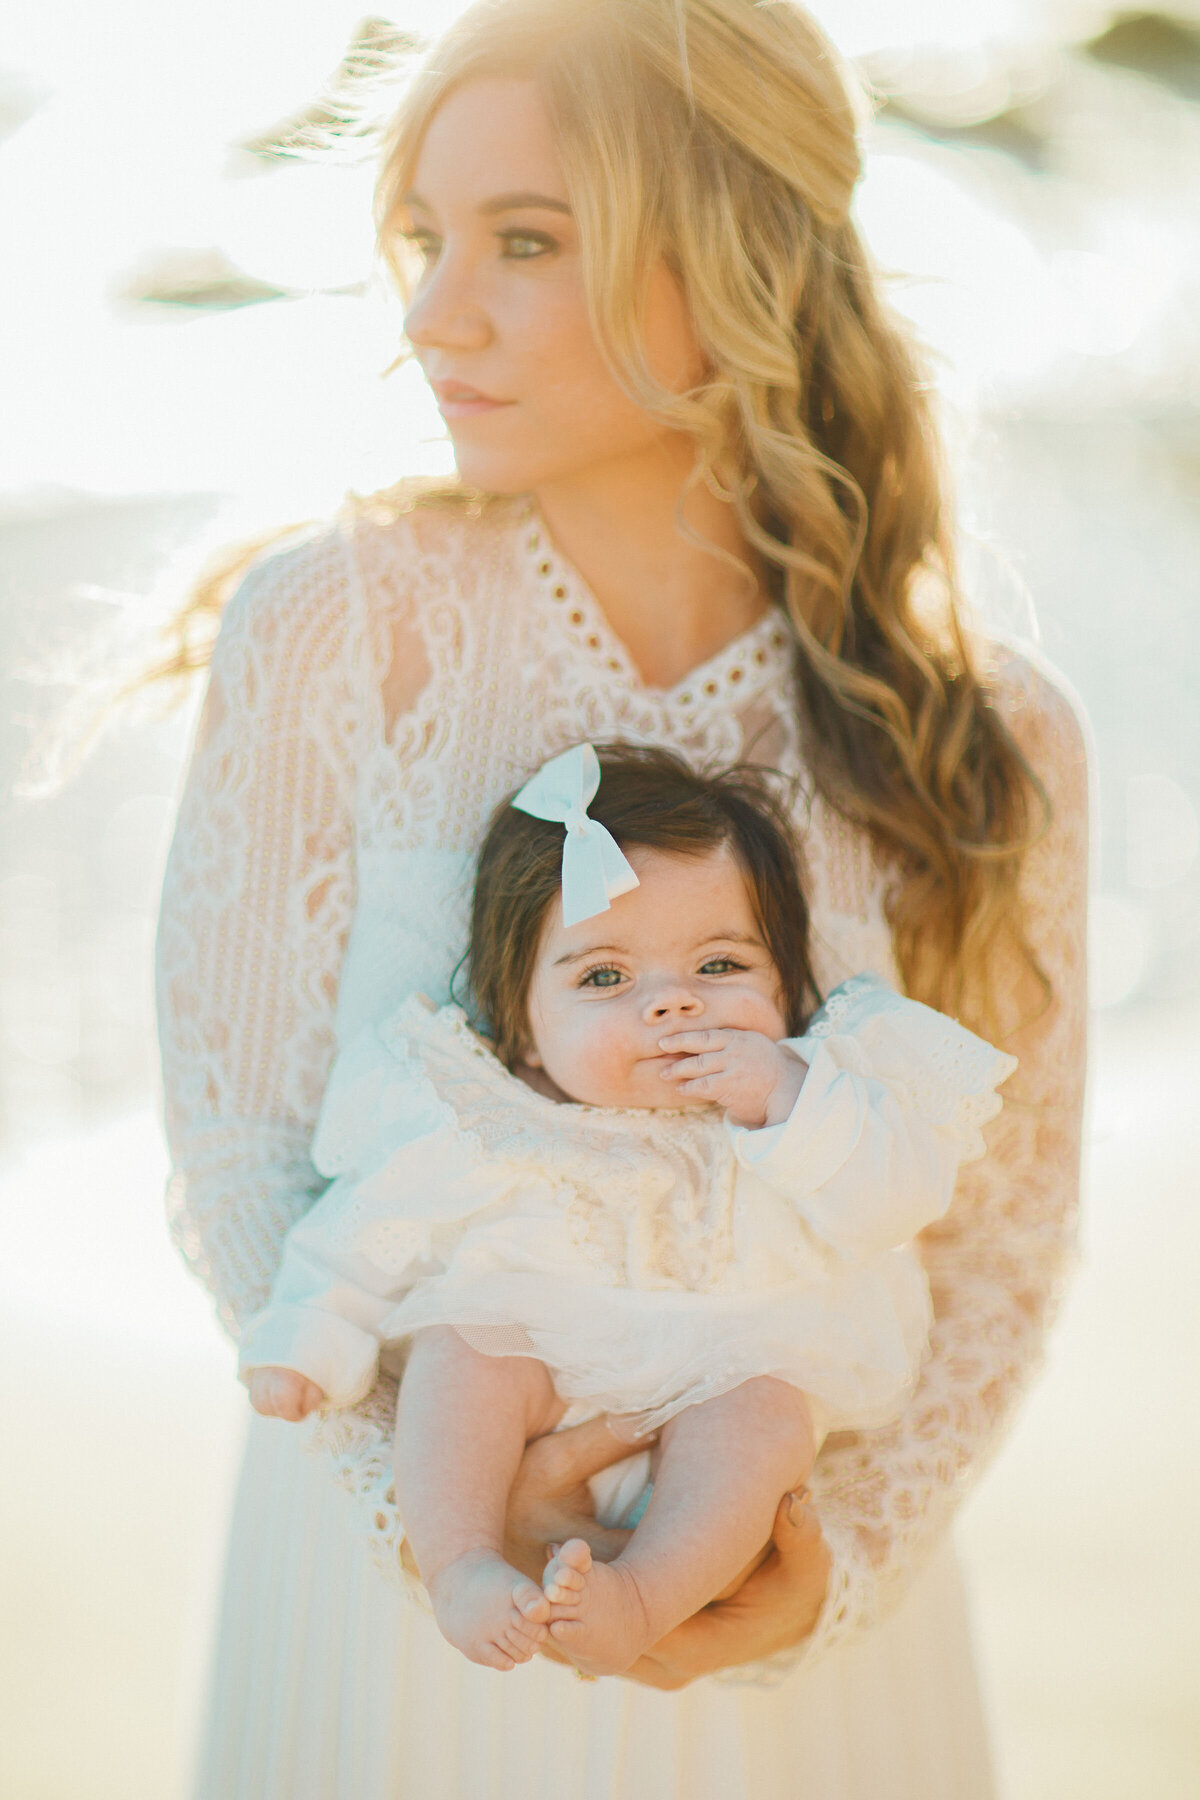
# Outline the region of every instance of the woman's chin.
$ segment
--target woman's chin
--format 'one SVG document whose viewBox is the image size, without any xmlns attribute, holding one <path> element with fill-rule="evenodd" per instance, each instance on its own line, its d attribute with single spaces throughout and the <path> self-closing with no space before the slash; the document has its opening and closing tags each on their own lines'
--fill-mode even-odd
<svg viewBox="0 0 1200 1800">
<path fill-rule="evenodd" d="M 484 493 L 507 497 L 529 493 L 534 487 L 539 471 L 524 459 L 483 452 L 479 446 L 452 438 L 457 475 L 465 487 Z"/>
</svg>

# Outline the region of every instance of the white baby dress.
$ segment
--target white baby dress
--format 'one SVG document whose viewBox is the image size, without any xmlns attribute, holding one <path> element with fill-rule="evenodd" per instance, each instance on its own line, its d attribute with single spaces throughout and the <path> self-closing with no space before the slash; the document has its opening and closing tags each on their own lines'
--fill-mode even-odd
<svg viewBox="0 0 1200 1800">
<path fill-rule="evenodd" d="M 560 1396 L 588 1410 L 638 1415 L 642 1431 L 761 1374 L 787 1380 L 810 1395 L 827 1430 L 874 1426 L 894 1417 L 916 1380 L 931 1318 L 927 1282 L 909 1239 L 948 1209 L 960 1164 L 984 1153 L 980 1127 L 1001 1109 L 996 1089 L 1017 1064 L 947 1017 L 900 996 L 873 975 L 859 975 L 836 989 L 800 1039 L 786 1040 L 810 1069 L 788 1120 L 756 1131 L 730 1125 L 717 1108 L 615 1109 L 553 1102 L 507 1071 L 454 1005 L 436 1010 L 419 995 L 358 1036 L 335 1063 L 314 1141 L 314 1164 L 335 1182 L 291 1233 L 271 1304 L 246 1326 L 240 1368 L 279 1364 L 307 1374 L 336 1406 L 353 1405 L 374 1387 L 380 1354 L 425 1326 L 451 1324 L 485 1353 L 534 1355 L 548 1367 Z"/>
</svg>

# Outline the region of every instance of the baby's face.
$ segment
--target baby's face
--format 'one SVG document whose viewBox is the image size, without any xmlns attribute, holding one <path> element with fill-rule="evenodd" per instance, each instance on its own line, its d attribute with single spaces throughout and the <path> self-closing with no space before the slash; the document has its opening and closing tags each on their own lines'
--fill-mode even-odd
<svg viewBox="0 0 1200 1800">
<path fill-rule="evenodd" d="M 636 848 L 627 853 L 641 885 L 614 900 L 608 911 L 566 928 L 558 901 L 548 911 L 530 990 L 529 1018 L 532 1047 L 525 1061 L 543 1070 L 569 1099 L 598 1106 L 648 1108 L 707 1104 L 684 1097 L 660 1075 L 679 1058 L 660 1049 L 660 1037 L 691 1028 L 733 1028 L 761 1032 L 776 1041 L 786 1035 L 778 975 L 759 928 L 743 874 L 727 846 L 701 856 L 687 857 Z"/>
</svg>

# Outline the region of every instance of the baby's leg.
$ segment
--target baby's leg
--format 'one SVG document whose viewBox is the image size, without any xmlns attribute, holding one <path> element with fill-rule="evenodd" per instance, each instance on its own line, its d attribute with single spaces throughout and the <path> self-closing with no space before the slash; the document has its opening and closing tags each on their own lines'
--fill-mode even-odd
<svg viewBox="0 0 1200 1800">
<path fill-rule="evenodd" d="M 415 1336 L 401 1384 L 397 1412 L 394 1457 L 398 1509 L 442 1634 L 472 1660 L 504 1671 L 529 1659 L 545 1636 L 550 1607 L 540 1589 L 502 1559 L 503 1530 L 508 1495 L 528 1439 L 551 1429 L 564 1410 L 544 1367 L 531 1357 L 493 1358 L 473 1350 L 451 1327 L 434 1327 Z"/>
<path fill-rule="evenodd" d="M 806 1481 L 816 1452 L 811 1411 L 805 1395 L 788 1384 L 765 1376 L 682 1412 L 663 1428 L 659 1462 L 650 1503 L 627 1548 L 612 1564 L 593 1564 L 586 1544 L 576 1538 L 565 1544 L 547 1568 L 543 1585 L 554 1605 L 550 1634 L 578 1666 L 591 1673 L 621 1673 L 672 1628 L 707 1604 L 751 1561 L 769 1539 L 778 1503 L 788 1490 Z"/>
</svg>

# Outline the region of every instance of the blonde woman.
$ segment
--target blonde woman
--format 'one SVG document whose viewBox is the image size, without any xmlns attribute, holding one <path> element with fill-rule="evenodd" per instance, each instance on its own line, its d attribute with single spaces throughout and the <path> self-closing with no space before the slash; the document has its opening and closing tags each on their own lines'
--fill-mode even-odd
<svg viewBox="0 0 1200 1800">
<path fill-rule="evenodd" d="M 378 215 L 383 253 L 413 276 L 406 329 L 454 438 L 459 484 L 352 503 L 334 526 L 256 562 L 226 609 L 167 878 L 159 943 L 162 1035 L 176 1230 L 232 1331 L 266 1300 L 286 1230 L 320 1192 L 309 1143 L 335 1047 L 418 990 L 444 1001 L 466 938 L 467 873 L 491 807 L 545 759 L 584 737 L 661 744 L 698 763 L 767 762 L 796 776 L 820 989 L 868 967 L 991 1036 L 1021 1060 L 984 1161 L 964 1170 L 950 1215 L 921 1240 L 937 1316 L 920 1388 L 897 1426 L 829 1440 L 806 1493 L 782 1496 L 772 1555 L 736 1594 L 681 1626 L 621 1678 L 581 1683 L 548 1655 L 503 1676 L 459 1658 L 411 1599 L 388 1462 L 393 1389 L 323 1423 L 309 1455 L 286 1424 L 255 1419 L 236 1509 L 211 1711 L 197 1792 L 207 1800 L 584 1800 L 981 1800 L 991 1783 L 948 1528 L 968 1482 L 989 1458 L 1036 1363 L 1073 1234 L 1083 1069 L 1086 768 L 1079 722 L 1050 677 L 965 630 L 927 392 L 902 331 L 884 306 L 849 212 L 859 167 L 853 107 L 833 52 L 804 13 L 781 0 L 491 0 L 463 17 L 404 96 L 383 159 Z M 597 1522 L 592 1497 L 628 1450 L 597 1420 L 531 1444 L 513 1494 L 506 1554 L 534 1576 L 569 1534 L 616 1554 L 618 1502 Z"/>
</svg>

